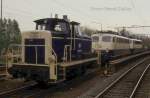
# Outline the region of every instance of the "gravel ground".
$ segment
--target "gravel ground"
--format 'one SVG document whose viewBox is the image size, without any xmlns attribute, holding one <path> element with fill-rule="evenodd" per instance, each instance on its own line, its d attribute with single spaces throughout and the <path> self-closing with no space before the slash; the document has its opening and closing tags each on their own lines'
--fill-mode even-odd
<svg viewBox="0 0 150 98">
<path fill-rule="evenodd" d="M 134 66 L 137 62 L 141 61 L 139 59 L 137 60 L 135 60 L 135 61 L 131 63 L 126 65 L 126 67 L 122 68 L 122 69 L 115 73 L 111 76 L 103 80 L 97 80 L 97 83 L 89 90 L 85 93 L 77 97 L 80 98 L 93 98 L 93 96 L 95 96 L 101 91 L 105 88 L 117 78 L 123 73 L 127 70 L 132 66 Z M 145 58 L 140 59 L 143 60 Z"/>
<path fill-rule="evenodd" d="M 2 97 L 5 98 L 44 98 L 44 96 L 51 94 L 53 94 L 57 92 L 58 97 L 59 95 L 59 93 L 63 93 L 66 94 L 63 92 L 69 91 L 67 92 L 72 91 L 69 93 L 73 93 L 72 90 L 73 92 L 75 87 L 75 89 L 79 89 L 81 88 L 76 88 L 76 86 L 80 86 L 81 87 L 84 81 L 85 83 L 86 81 L 91 79 L 92 78 L 97 74 L 99 74 L 99 72 L 98 72 L 96 73 L 95 73 L 79 77 L 75 78 L 75 79 L 64 82 L 57 85 L 52 85 L 48 86 L 48 88 L 43 89 L 41 88 L 40 90 L 40 87 L 37 87 L 38 85 L 34 87 L 31 87 L 31 88 L 18 91 L 15 93 L 8 95 Z M 82 92 L 80 91 L 76 93 L 83 93 L 83 90 Z M 60 94 L 61 95 L 60 98 L 62 98 L 62 95 Z M 72 97 L 68 97 L 68 98 L 72 98 L 73 96 Z M 85 90 L 87 89 L 85 88 L 84 88 Z M 68 95 L 63 95 L 66 96 Z M 93 84 L 92 82 L 91 84 Z M 86 85 L 88 85 L 87 83 Z M 74 82 L 75 81 L 77 82 Z"/>
<path fill-rule="evenodd" d="M 21 87 L 29 84 L 29 82 L 24 82 L 24 80 L 22 79 L 12 79 L 9 77 L 10 78 L 5 78 L 0 80 L 0 93 L 6 91 L 19 87 Z M 30 81 L 30 83 L 31 83 L 31 82 Z"/>
<path fill-rule="evenodd" d="M 148 58 L 145 62 L 141 63 L 127 74 L 112 87 L 103 95 L 103 98 L 130 98 L 130 96 L 135 86 L 141 75 L 150 62 L 150 60 L 149 62 L 150 58 L 149 60 Z"/>
<path fill-rule="evenodd" d="M 144 76 L 143 81 L 142 79 L 141 83 L 138 88 L 136 92 L 134 97 L 132 98 L 150 98 L 150 67 Z"/>
</svg>

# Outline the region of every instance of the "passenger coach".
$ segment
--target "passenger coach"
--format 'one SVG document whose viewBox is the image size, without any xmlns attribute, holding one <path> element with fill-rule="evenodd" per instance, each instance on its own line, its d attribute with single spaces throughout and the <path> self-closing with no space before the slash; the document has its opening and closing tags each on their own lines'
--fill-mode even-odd
<svg viewBox="0 0 150 98">
<path fill-rule="evenodd" d="M 130 47 L 132 55 L 134 53 L 142 52 L 143 50 L 143 44 L 141 40 L 135 39 L 130 39 Z"/>
</svg>

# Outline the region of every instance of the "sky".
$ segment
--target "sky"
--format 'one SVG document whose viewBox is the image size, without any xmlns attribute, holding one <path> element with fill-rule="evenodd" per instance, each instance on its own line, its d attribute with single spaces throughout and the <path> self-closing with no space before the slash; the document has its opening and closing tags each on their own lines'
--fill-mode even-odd
<svg viewBox="0 0 150 98">
<path fill-rule="evenodd" d="M 150 1 L 148 0 L 3 0 L 3 17 L 14 19 L 16 19 L 19 23 L 21 30 L 22 31 L 35 29 L 35 24 L 32 22 L 37 19 L 46 18 L 53 16 L 57 13 L 60 18 L 62 18 L 62 15 L 68 15 L 71 21 L 72 20 L 80 22 L 82 26 L 87 26 L 93 29 L 101 29 L 101 24 L 104 31 L 105 30 L 110 30 L 115 28 L 113 27 L 118 27 L 136 25 L 144 25 L 149 26 L 150 24 L 150 11 L 149 13 L 150 5 L 149 7 Z M 135 29 L 127 29 L 135 33 L 144 33 L 148 34 L 150 30 L 150 28 L 141 28 L 137 29 L 133 28 Z"/>
</svg>

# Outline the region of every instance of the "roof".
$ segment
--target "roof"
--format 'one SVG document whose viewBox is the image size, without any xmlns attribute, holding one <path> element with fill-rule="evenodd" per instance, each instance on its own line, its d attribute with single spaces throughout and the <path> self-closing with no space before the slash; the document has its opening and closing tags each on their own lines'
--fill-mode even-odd
<svg viewBox="0 0 150 98">
<path fill-rule="evenodd" d="M 50 21 L 56 21 L 69 22 L 63 19 L 55 18 L 42 18 L 44 19 L 40 19 L 33 21 L 37 23 L 42 23 Z"/>
<path fill-rule="evenodd" d="M 79 25 L 80 23 L 73 21 L 70 22 L 70 23 L 75 25 Z"/>
<path fill-rule="evenodd" d="M 121 38 L 126 39 L 130 39 L 130 38 L 118 35 L 114 34 L 103 34 L 105 33 L 101 34 L 100 33 L 98 34 L 94 34 L 91 36 L 104 36 L 104 35 L 108 36 Z"/>
<path fill-rule="evenodd" d="M 69 22 L 64 19 L 56 18 L 42 18 L 44 19 L 40 19 L 33 21 L 36 23 L 40 23 L 38 24 L 50 21 L 56 21 L 67 22 L 67 23 Z M 70 22 L 70 23 L 75 25 L 79 25 L 80 23 L 73 21 Z"/>
</svg>

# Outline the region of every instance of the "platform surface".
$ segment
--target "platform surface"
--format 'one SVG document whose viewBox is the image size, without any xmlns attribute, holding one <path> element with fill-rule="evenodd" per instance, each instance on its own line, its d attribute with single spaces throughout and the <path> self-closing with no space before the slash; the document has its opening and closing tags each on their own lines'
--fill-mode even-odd
<svg viewBox="0 0 150 98">
<path fill-rule="evenodd" d="M 110 64 L 114 65 L 115 64 L 123 62 L 129 60 L 138 56 L 145 55 L 146 54 L 150 54 L 150 51 L 145 51 L 147 52 L 140 53 L 133 55 L 132 55 L 122 58 L 116 60 L 110 61 Z"/>
</svg>

